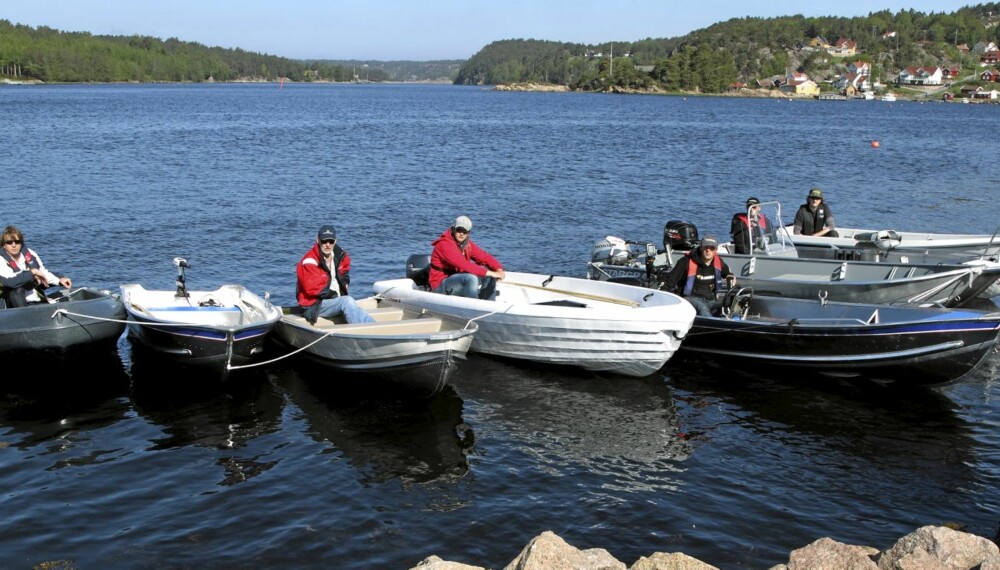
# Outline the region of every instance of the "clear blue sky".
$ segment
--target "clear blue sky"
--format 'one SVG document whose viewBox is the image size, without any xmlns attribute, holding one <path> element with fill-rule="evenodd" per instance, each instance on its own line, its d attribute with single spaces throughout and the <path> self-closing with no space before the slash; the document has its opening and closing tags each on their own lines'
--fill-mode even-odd
<svg viewBox="0 0 1000 570">
<path fill-rule="evenodd" d="M 490 42 L 505 39 L 535 39 L 591 44 L 603 42 L 675 37 L 732 18 L 794 15 L 854 17 L 886 9 L 894 12 L 911 9 L 926 13 L 951 12 L 976 2 L 941 0 L 840 0 L 836 2 L 803 2 L 799 0 L 457 0 L 283 0 L 1 0 L 0 19 L 35 27 L 45 26 L 64 31 L 81 31 L 105 35 L 145 35 L 163 39 L 172 38 L 299 59 L 431 60 L 469 58 Z"/>
</svg>

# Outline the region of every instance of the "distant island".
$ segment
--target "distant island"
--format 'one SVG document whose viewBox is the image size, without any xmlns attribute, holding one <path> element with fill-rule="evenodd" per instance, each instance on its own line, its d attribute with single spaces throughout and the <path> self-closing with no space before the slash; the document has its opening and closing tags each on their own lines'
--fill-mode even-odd
<svg viewBox="0 0 1000 570">
<path fill-rule="evenodd" d="M 507 90 L 588 91 L 628 93 L 680 93 L 804 97 L 866 97 L 899 95 L 983 98 L 997 98 L 1000 81 L 1000 1 L 965 7 L 951 13 L 923 13 L 911 10 L 873 12 L 862 18 L 820 17 L 736 18 L 679 37 L 608 42 L 594 45 L 511 38 L 490 43 L 467 60 L 428 61 L 302 60 L 146 36 L 103 36 L 18 25 L 0 19 L 0 82 L 182 82 L 271 81 L 312 82 L 450 82 L 461 85 L 499 86 Z"/>
</svg>

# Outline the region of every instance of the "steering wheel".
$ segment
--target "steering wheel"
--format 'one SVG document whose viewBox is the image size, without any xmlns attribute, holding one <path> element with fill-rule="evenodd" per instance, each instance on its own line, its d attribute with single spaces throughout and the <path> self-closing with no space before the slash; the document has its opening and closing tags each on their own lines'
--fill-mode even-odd
<svg viewBox="0 0 1000 570">
<path fill-rule="evenodd" d="M 753 289 L 750 287 L 743 287 L 739 288 L 730 288 L 725 295 L 722 302 L 722 312 L 729 318 L 738 314 L 742 315 L 747 309 L 753 298 Z"/>
</svg>

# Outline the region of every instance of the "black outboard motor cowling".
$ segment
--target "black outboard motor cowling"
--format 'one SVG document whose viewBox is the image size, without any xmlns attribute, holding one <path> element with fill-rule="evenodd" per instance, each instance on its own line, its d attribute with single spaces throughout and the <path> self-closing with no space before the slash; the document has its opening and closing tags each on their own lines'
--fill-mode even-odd
<svg viewBox="0 0 1000 570">
<path fill-rule="evenodd" d="M 426 288 L 429 287 L 429 275 L 431 260 L 431 254 L 413 254 L 408 257 L 406 264 L 406 277 L 414 281 L 417 286 Z"/>
<path fill-rule="evenodd" d="M 685 251 L 689 251 L 695 248 L 699 242 L 698 230 L 694 225 L 688 222 L 680 220 L 670 220 L 665 224 L 663 237 L 664 249 L 669 249 Z"/>
</svg>

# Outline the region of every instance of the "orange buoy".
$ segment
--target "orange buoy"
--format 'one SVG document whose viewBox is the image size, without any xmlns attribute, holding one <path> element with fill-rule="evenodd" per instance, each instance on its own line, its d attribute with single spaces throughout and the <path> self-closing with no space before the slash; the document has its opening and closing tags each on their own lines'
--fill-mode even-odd
<svg viewBox="0 0 1000 570">
<path fill-rule="evenodd" d="M 871 147 L 876 149 L 880 147 L 880 142 L 877 140 L 872 140 L 870 144 L 871 144 Z"/>
</svg>

